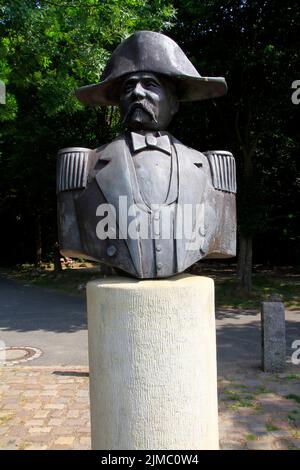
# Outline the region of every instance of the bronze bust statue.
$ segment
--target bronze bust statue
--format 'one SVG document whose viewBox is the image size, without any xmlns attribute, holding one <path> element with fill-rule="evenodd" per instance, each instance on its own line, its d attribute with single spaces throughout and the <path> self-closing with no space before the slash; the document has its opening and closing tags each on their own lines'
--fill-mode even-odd
<svg viewBox="0 0 300 470">
<path fill-rule="evenodd" d="M 231 152 L 213 151 L 202 153 L 187 147 L 167 132 L 167 126 L 178 109 L 180 101 L 200 100 L 222 96 L 227 90 L 225 79 L 220 77 L 201 77 L 184 53 L 175 42 L 163 34 L 147 31 L 141 31 L 134 34 L 120 44 L 113 53 L 105 69 L 100 83 L 83 87 L 75 91 L 78 99 L 88 105 L 120 106 L 125 132 L 113 141 L 95 150 L 83 148 L 69 148 L 60 150 L 58 157 L 57 184 L 60 251 L 67 256 L 97 260 L 139 278 L 164 278 L 183 271 L 202 258 L 224 258 L 236 256 L 235 162 Z"/>
</svg>

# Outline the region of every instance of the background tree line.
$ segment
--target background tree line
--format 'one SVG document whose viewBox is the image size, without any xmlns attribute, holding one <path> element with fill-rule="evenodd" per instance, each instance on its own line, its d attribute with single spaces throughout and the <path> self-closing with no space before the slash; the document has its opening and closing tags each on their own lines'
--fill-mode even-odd
<svg viewBox="0 0 300 470">
<path fill-rule="evenodd" d="M 300 154 L 299 119 L 300 107 L 291 102 L 291 83 L 300 77 L 300 7 L 293 1 L 217 0 L 48 0 L 0 0 L 0 79 L 7 84 L 7 104 L 0 106 L 0 164 L 1 264 L 39 261 L 53 258 L 56 250 L 56 215 L 55 170 L 57 149 L 70 146 L 96 147 L 113 138 L 120 130 L 119 112 L 113 108 L 88 109 L 81 106 L 74 96 L 74 88 L 99 81 L 106 60 L 120 41 L 137 30 L 144 29 L 164 32 L 176 40 L 202 75 L 225 76 L 229 87 L 228 96 L 217 100 L 183 104 L 170 129 L 174 135 L 188 145 L 200 150 L 229 149 L 236 157 L 238 173 L 238 225 L 239 229 L 238 278 L 241 286 L 251 290 L 251 268 L 253 262 L 268 264 L 296 264 L 300 254 L 299 233 L 299 158 Z"/>
</svg>

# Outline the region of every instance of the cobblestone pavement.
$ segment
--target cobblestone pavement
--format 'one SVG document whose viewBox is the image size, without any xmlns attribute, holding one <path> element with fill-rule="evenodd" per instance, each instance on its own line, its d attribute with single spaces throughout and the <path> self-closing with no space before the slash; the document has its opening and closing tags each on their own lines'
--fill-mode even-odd
<svg viewBox="0 0 300 470">
<path fill-rule="evenodd" d="M 90 449 L 89 401 L 88 390 L 88 369 L 83 367 L 23 367 L 1 367 L 0 372 L 0 449 Z M 219 374 L 219 407 L 220 441 L 221 449 L 270 449 L 279 450 L 300 448 L 300 373 L 293 371 L 282 374 L 266 374 L 258 370 L 248 368 L 246 372 L 241 370 Z"/>
</svg>

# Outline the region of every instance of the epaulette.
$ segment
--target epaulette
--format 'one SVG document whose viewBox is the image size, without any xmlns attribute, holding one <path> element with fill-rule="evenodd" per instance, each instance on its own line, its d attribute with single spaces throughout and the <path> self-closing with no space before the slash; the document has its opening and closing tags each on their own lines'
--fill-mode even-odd
<svg viewBox="0 0 300 470">
<path fill-rule="evenodd" d="M 91 149 L 76 147 L 71 147 L 59 150 L 57 160 L 57 192 L 65 191 L 68 190 L 81 189 L 86 188 L 88 171 L 88 159 Z"/>
<path fill-rule="evenodd" d="M 236 171 L 235 160 L 233 156 L 230 152 L 226 151 L 205 151 L 204 154 L 207 158 L 209 162 L 212 177 L 212 181 L 214 188 L 218 190 L 232 193 L 236 193 L 237 189 L 236 180 Z"/>
</svg>

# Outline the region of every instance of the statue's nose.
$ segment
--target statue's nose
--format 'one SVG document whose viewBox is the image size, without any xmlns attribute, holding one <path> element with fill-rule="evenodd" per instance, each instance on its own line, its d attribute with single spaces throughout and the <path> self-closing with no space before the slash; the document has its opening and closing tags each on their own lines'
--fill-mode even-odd
<svg viewBox="0 0 300 470">
<path fill-rule="evenodd" d="M 141 83 L 137 83 L 133 91 L 133 94 L 138 98 L 144 98 L 146 95 L 145 90 L 142 85 Z"/>
</svg>

